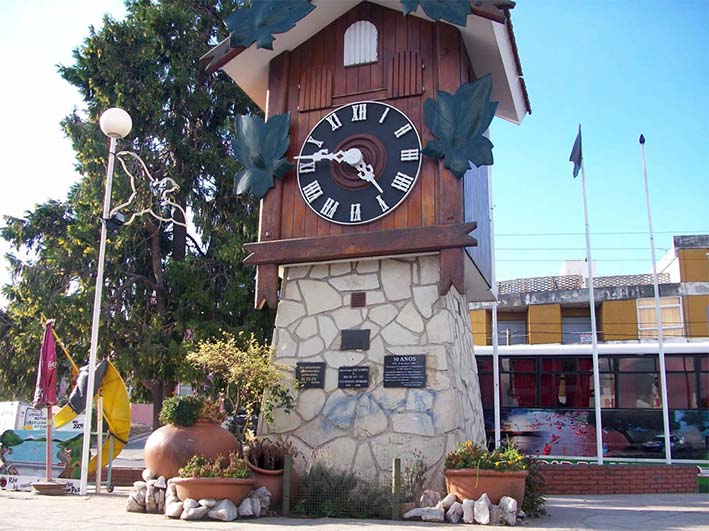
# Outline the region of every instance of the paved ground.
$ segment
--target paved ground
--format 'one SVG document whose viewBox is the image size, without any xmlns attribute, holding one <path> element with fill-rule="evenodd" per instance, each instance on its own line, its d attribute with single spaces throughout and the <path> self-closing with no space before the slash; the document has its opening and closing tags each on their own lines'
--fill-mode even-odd
<svg viewBox="0 0 709 531">
<path fill-rule="evenodd" d="M 236 529 L 243 530 L 274 531 L 294 527 L 319 531 L 348 531 L 359 529 L 370 531 L 412 531 L 417 528 L 435 529 L 452 528 L 451 524 L 321 519 L 268 518 L 237 521 L 230 523 L 210 521 L 189 522 L 168 519 L 159 515 L 128 513 L 124 509 L 128 488 L 120 487 L 113 493 L 87 497 L 73 496 L 51 497 L 19 492 L 0 491 L 0 530 L 76 530 L 117 531 L 175 529 L 188 530 Z M 566 496 L 551 497 L 548 504 L 549 517 L 532 520 L 517 528 L 529 531 L 546 530 L 574 530 L 689 531 L 709 530 L 709 494 L 665 495 Z M 488 529 L 505 529 L 500 527 L 488 527 Z"/>
</svg>

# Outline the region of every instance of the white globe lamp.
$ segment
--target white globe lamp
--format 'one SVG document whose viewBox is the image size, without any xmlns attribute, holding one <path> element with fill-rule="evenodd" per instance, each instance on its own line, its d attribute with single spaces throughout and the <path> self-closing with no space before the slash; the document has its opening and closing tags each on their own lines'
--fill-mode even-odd
<svg viewBox="0 0 709 531">
<path fill-rule="evenodd" d="M 132 120 L 129 114 L 125 110 L 115 107 L 105 110 L 99 119 L 99 124 L 102 131 L 107 137 L 117 139 L 122 138 L 129 134 L 132 127 Z"/>
</svg>

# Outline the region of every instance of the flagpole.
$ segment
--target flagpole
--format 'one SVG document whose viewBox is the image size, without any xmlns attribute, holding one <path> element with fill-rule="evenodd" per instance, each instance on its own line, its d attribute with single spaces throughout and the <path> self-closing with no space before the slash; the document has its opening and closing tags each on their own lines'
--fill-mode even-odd
<svg viewBox="0 0 709 531">
<path fill-rule="evenodd" d="M 492 309 L 492 336 L 493 358 L 493 385 L 494 433 L 494 447 L 499 448 L 501 444 L 501 422 L 500 399 L 499 350 L 498 325 L 498 317 L 497 313 L 498 305 L 498 291 L 496 277 L 495 246 L 494 227 L 494 209 L 492 185 L 492 167 L 488 167 L 488 194 L 491 248 L 491 291 L 494 299 Z"/>
<path fill-rule="evenodd" d="M 664 348 L 663 331 L 659 292 L 659 286 L 656 262 L 654 237 L 652 221 L 645 152 L 645 137 L 641 133 L 639 140 L 641 151 L 641 155 L 648 222 L 653 278 L 656 319 L 657 325 L 658 348 L 660 371 L 661 399 L 663 415 L 664 441 L 666 463 L 671 465 L 672 461 L 670 437 L 669 415 Z"/>
<path fill-rule="evenodd" d="M 595 314 L 595 302 L 593 281 L 592 260 L 590 240 L 590 231 L 588 219 L 587 198 L 585 175 L 585 167 L 583 158 L 582 157 L 580 165 L 581 171 L 583 196 L 585 227 L 588 286 L 591 324 L 594 391 L 594 402 L 596 429 L 596 438 L 597 464 L 603 464 L 602 420 L 601 419 L 601 390 L 600 385 L 596 319 Z"/>
</svg>

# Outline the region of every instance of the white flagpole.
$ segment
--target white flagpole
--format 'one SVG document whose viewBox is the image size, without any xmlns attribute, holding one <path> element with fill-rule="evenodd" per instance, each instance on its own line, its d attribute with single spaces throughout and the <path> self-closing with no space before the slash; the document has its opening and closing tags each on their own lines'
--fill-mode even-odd
<svg viewBox="0 0 709 531">
<path fill-rule="evenodd" d="M 659 359 L 662 410 L 663 414 L 664 441 L 666 464 L 672 464 L 670 437 L 669 414 L 668 406 L 666 374 L 661 310 L 660 306 L 659 287 L 656 263 L 654 236 L 653 230 L 647 173 L 645 151 L 645 136 L 641 134 L 639 138 L 641 153 L 645 192 L 648 222 L 653 278 L 655 306 L 656 315 Z"/>
<path fill-rule="evenodd" d="M 501 444 L 501 422 L 500 395 L 499 354 L 498 349 L 499 345 L 498 332 L 497 308 L 498 304 L 498 291 L 496 279 L 495 245 L 494 230 L 494 209 L 492 185 L 492 167 L 488 165 L 488 192 L 491 248 L 491 291 L 494 299 L 492 309 L 492 336 L 493 358 L 494 425 L 494 442 L 495 448 L 499 448 Z"/>
<path fill-rule="evenodd" d="M 601 421 L 601 393 L 599 371 L 599 366 L 596 322 L 595 311 L 595 302 L 593 280 L 592 262 L 588 216 L 584 161 L 582 156 L 580 165 L 581 169 L 583 195 L 587 260 L 588 282 L 591 325 L 593 369 L 594 391 L 594 401 L 596 428 L 596 438 L 597 460 L 597 464 L 603 464 L 602 419 Z"/>
</svg>

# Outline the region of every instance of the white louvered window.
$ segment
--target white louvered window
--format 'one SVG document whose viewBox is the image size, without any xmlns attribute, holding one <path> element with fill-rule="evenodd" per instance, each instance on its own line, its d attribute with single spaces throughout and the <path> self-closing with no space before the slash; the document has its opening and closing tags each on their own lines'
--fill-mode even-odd
<svg viewBox="0 0 709 531">
<path fill-rule="evenodd" d="M 378 58 L 377 46 L 378 34 L 376 27 L 370 22 L 362 20 L 354 23 L 346 30 L 344 38 L 344 66 L 351 66 L 377 62 Z"/>
</svg>

